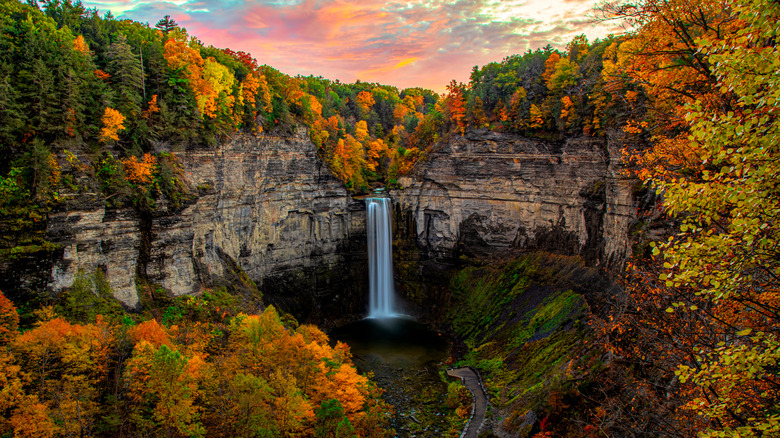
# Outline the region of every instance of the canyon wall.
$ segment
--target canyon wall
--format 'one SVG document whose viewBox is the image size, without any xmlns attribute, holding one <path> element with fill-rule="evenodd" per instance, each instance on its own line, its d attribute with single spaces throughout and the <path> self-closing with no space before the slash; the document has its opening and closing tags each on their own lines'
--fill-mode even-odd
<svg viewBox="0 0 780 438">
<path fill-rule="evenodd" d="M 116 295 L 127 307 L 138 308 L 143 297 L 139 297 L 137 281 L 159 285 L 176 295 L 196 294 L 205 287 L 227 286 L 250 295 L 262 290 L 264 303 L 277 304 L 303 321 L 348 320 L 363 315 L 367 306 L 367 266 L 365 205 L 354 199 L 322 163 L 304 129 L 284 137 L 239 135 L 222 146 L 176 153 L 183 167 L 183 176 L 193 196 L 178 209 L 159 202 L 153 213 L 143 214 L 132 208 L 106 208 L 102 194 L 76 192 L 48 219 L 48 236 L 61 250 L 34 267 L 48 278 L 36 283 L 56 293 L 71 286 L 79 271 L 89 274 L 103 269 Z M 630 249 L 628 230 L 635 219 L 631 180 L 619 177 L 619 142 L 593 138 L 572 138 L 561 141 L 543 141 L 487 131 L 472 131 L 438 146 L 411 174 L 398 180 L 403 187 L 392 191 L 395 222 L 394 255 L 398 288 L 412 313 L 435 312 L 439 299 L 448 296 L 445 289 L 452 269 L 463 258 L 483 259 L 527 249 L 544 249 L 560 253 L 581 255 L 593 265 L 611 266 L 622 261 Z M 259 299 L 244 301 L 257 306 Z M 7 276 L 8 282 L 22 283 Z"/>
<path fill-rule="evenodd" d="M 303 317 L 317 319 L 317 313 L 328 313 L 331 306 L 343 313 L 362 312 L 361 287 L 365 281 L 365 215 L 363 203 L 352 199 L 343 186 L 320 161 L 305 131 L 299 130 L 293 135 L 284 137 L 240 135 L 222 146 L 212 149 L 197 149 L 176 154 L 183 166 L 185 179 L 197 197 L 182 209 L 168 210 L 167 205 L 158 205 L 154 214 L 145 217 L 130 209 L 108 210 L 99 204 L 88 210 L 67 210 L 51 215 L 49 222 L 49 235 L 64 248 L 63 257 L 53 265 L 50 288 L 56 291 L 70 286 L 78 270 L 92 272 L 99 267 L 105 270 L 117 297 L 128 307 L 137 307 L 136 274 L 179 295 L 196 293 L 204 287 L 243 283 L 250 289 L 255 285 L 263 292 L 265 303 L 277 303 Z"/>
<path fill-rule="evenodd" d="M 409 299 L 420 304 L 436 293 L 423 284 L 433 278 L 446 276 L 443 271 L 463 257 L 483 259 L 527 249 L 538 249 L 583 256 L 590 264 L 610 267 L 620 263 L 630 251 L 628 231 L 636 216 L 632 190 L 635 181 L 621 176 L 619 139 L 581 137 L 555 141 L 536 140 L 484 130 L 475 130 L 441 145 L 411 175 L 398 179 L 402 189 L 392 191 L 396 210 L 396 263 L 402 288 Z"/>
</svg>

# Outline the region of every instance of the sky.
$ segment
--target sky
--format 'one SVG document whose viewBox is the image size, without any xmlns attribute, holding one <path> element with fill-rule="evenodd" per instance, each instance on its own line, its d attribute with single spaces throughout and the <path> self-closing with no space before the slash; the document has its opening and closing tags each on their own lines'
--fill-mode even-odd
<svg viewBox="0 0 780 438">
<path fill-rule="evenodd" d="M 86 7 L 96 7 L 103 12 L 110 10 L 118 18 L 128 18 L 153 25 L 166 14 L 205 44 L 250 53 L 262 64 L 266 64 L 290 75 L 314 75 L 350 83 L 356 80 L 393 85 L 399 88 L 422 87 L 441 92 L 452 79 L 466 83 L 473 68 L 549 44 L 562 50 L 574 35 L 584 34 L 591 40 L 621 31 L 612 23 L 595 22 L 593 8 L 596 0 L 415 0 L 401 1 L 351 0 L 185 0 L 159 1 L 127 0 L 89 0 L 83 2 Z"/>
</svg>

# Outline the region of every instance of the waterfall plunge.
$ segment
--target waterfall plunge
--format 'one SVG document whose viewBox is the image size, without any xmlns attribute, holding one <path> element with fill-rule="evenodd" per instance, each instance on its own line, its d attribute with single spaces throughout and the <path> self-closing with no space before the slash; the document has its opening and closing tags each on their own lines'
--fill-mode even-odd
<svg viewBox="0 0 780 438">
<path fill-rule="evenodd" d="M 384 318 L 397 316 L 394 310 L 394 287 L 392 263 L 391 210 L 390 198 L 367 198 L 368 221 L 367 225 L 368 243 L 369 278 L 370 285 L 369 318 Z"/>
</svg>

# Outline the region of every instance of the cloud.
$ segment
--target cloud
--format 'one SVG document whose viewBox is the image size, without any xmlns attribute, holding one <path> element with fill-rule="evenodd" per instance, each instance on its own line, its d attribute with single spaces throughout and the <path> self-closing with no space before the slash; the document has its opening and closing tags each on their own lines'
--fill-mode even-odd
<svg viewBox="0 0 780 438">
<path fill-rule="evenodd" d="M 119 0 L 101 3 L 84 2 L 88 7 L 115 8 L 115 15 L 154 24 L 166 13 L 204 43 L 249 52 L 262 64 L 268 64 L 288 74 L 313 74 L 348 82 L 358 79 L 395 85 L 400 88 L 422 86 L 442 91 L 450 79 L 466 82 L 473 65 L 482 65 L 549 44 L 561 48 L 575 35 L 583 33 L 592 38 L 603 36 L 611 31 L 605 24 L 591 22 L 587 16 L 593 0 L 459 0 L 455 1 L 433 0 L 384 1 L 370 0 L 190 0 L 154 2 Z"/>
</svg>

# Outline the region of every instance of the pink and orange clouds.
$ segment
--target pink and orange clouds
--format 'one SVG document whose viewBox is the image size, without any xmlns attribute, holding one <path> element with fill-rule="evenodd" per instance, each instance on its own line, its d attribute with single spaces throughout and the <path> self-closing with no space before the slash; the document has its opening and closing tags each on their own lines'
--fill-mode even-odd
<svg viewBox="0 0 780 438">
<path fill-rule="evenodd" d="M 384 1 L 370 0 L 185 0 L 157 2 L 125 0 L 84 1 L 85 6 L 114 11 L 114 15 L 154 24 L 166 13 L 206 44 L 249 52 L 262 64 L 268 64 L 288 74 L 316 75 L 348 82 L 358 80 L 394 85 L 402 88 L 419 86 L 441 91 L 451 79 L 466 82 L 473 66 L 482 65 L 549 44 L 560 49 L 575 35 L 585 33 L 591 40 L 618 31 L 603 23 L 596 23 L 590 18 L 594 0 L 459 0 L 453 1 L 431 0 Z"/>
</svg>

